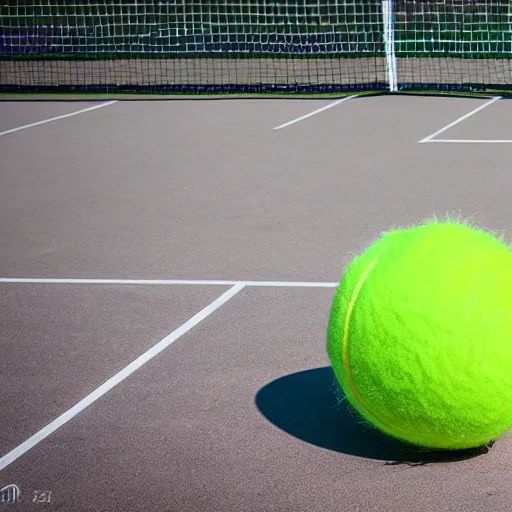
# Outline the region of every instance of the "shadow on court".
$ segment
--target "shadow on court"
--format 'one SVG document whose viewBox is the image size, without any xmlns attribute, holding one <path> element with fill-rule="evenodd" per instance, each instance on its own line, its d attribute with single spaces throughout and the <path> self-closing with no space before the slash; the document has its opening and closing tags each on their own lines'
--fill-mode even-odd
<svg viewBox="0 0 512 512">
<path fill-rule="evenodd" d="M 384 435 L 363 423 L 362 419 L 349 405 L 340 391 L 331 368 L 323 367 L 285 376 L 273 381 L 262 388 L 256 395 L 256 404 L 260 412 L 274 425 L 289 434 L 308 443 L 333 451 L 366 458 L 401 463 L 418 463 L 453 462 L 473 458 L 486 452 L 488 448 L 450 452 L 421 451 Z"/>
</svg>

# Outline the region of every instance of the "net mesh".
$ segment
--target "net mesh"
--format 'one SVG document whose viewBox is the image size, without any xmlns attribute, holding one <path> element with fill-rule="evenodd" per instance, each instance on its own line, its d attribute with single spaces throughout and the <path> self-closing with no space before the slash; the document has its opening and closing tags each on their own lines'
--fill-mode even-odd
<svg viewBox="0 0 512 512">
<path fill-rule="evenodd" d="M 398 0 L 395 7 L 395 43 L 394 48 L 397 59 L 397 76 L 402 89 L 411 88 L 464 89 L 494 89 L 506 91 L 512 86 L 512 68 L 510 59 L 512 55 L 512 3 L 504 0 L 472 0 L 416 1 Z"/>
<path fill-rule="evenodd" d="M 4 1 L 0 9 L 0 91 L 39 90 L 185 92 L 220 91 L 260 92 L 275 91 L 333 92 L 337 91 L 386 90 L 390 85 L 390 72 L 395 73 L 398 89 L 439 88 L 465 89 L 478 88 L 508 89 L 512 81 L 512 6 L 504 0 L 292 0 L 227 0 L 207 1 L 189 0 L 131 1 L 115 0 L 70 2 L 61 0 Z M 384 4 L 392 9 L 391 27 L 385 25 Z M 390 55 L 397 66 L 390 69 Z"/>
</svg>

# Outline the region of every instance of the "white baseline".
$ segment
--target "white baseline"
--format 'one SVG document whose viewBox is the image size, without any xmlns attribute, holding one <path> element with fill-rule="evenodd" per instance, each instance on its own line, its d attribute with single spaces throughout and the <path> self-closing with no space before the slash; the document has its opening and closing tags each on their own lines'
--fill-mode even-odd
<svg viewBox="0 0 512 512">
<path fill-rule="evenodd" d="M 427 142 L 432 143 L 453 143 L 474 144 L 511 144 L 512 140 L 484 139 L 433 139 Z"/>
<path fill-rule="evenodd" d="M 244 284 L 236 284 L 216 299 L 194 316 L 116 374 L 72 407 L 31 437 L 8 453 L 0 459 L 0 471 L 4 469 L 9 465 L 57 430 L 112 389 L 186 333 L 214 312 L 244 288 Z"/>
<path fill-rule="evenodd" d="M 136 279 L 92 279 L 70 278 L 0 278 L 0 283 L 37 284 L 72 284 L 95 285 L 155 285 L 159 286 L 164 285 L 219 286 L 231 286 L 241 284 L 247 287 L 291 287 L 314 288 L 332 288 L 338 286 L 338 282 L 278 281 L 255 281 L 233 280 L 194 280 Z"/>
<path fill-rule="evenodd" d="M 95 110 L 112 105 L 112 104 L 117 103 L 117 99 L 103 103 L 97 105 L 66 114 L 50 118 L 36 122 L 10 129 L 0 132 L 0 136 L 2 136 L 19 131 L 33 127 L 45 124 L 66 118 L 78 115 L 87 112 Z"/>
</svg>

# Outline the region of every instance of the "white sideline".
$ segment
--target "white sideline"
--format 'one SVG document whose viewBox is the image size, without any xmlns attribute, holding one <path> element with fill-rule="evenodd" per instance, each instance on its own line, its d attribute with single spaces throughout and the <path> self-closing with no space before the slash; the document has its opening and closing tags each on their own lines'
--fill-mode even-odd
<svg viewBox="0 0 512 512">
<path fill-rule="evenodd" d="M 19 131 L 29 128 L 45 124 L 62 119 L 78 115 L 80 114 L 98 109 L 117 103 L 117 100 L 113 100 L 104 103 L 83 109 L 70 113 L 50 118 L 40 121 L 36 122 L 10 129 L 0 132 L 0 136 L 2 136 Z"/>
<path fill-rule="evenodd" d="M 314 111 L 300 117 L 294 119 L 278 126 L 274 127 L 273 130 L 279 130 L 286 127 L 291 125 L 322 112 L 344 102 L 348 101 L 357 97 L 357 95 L 353 95 L 351 96 L 345 97 L 330 103 Z"/>
<path fill-rule="evenodd" d="M 244 288 L 243 284 L 239 283 L 235 285 L 212 302 L 202 310 L 120 371 L 72 407 L 24 442 L 5 455 L 0 460 L 0 471 L 5 468 L 54 432 L 109 391 L 166 348 L 214 312 Z"/>
<path fill-rule="evenodd" d="M 0 278 L 0 283 L 57 284 L 74 284 L 97 285 L 190 285 L 213 286 L 231 286 L 241 284 L 247 287 L 292 287 L 315 288 L 332 288 L 338 286 L 338 282 L 313 282 L 291 281 L 255 281 L 233 280 L 162 280 L 140 279 L 91 279 L 69 278 Z"/>
<path fill-rule="evenodd" d="M 462 116 L 435 132 L 421 140 L 418 142 L 421 143 L 432 142 L 433 138 L 449 129 L 472 116 L 482 110 L 486 108 L 495 102 L 501 99 L 501 97 L 495 97 L 482 105 Z"/>
</svg>

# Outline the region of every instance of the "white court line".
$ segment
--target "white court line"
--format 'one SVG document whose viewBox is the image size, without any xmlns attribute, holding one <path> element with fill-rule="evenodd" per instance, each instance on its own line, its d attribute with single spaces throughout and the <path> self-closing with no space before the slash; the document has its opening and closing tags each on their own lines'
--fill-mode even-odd
<svg viewBox="0 0 512 512">
<path fill-rule="evenodd" d="M 480 144 L 484 143 L 487 144 L 511 144 L 512 140 L 500 140 L 484 139 L 480 140 L 476 139 L 433 139 L 426 142 L 431 143 L 460 143 L 473 144 L 471 143 Z"/>
<path fill-rule="evenodd" d="M 501 99 L 501 97 L 495 97 L 480 106 L 445 126 L 439 130 L 419 141 L 421 143 L 431 142 L 431 139 L 451 128 L 456 125 L 472 116 L 482 110 L 486 108 L 495 102 Z"/>
<path fill-rule="evenodd" d="M 314 111 L 300 117 L 296 118 L 281 125 L 274 127 L 273 130 L 278 130 L 284 128 L 293 124 L 322 112 L 326 110 L 334 107 L 341 103 L 348 101 L 357 97 L 357 95 L 353 95 L 351 96 L 345 97 L 330 103 Z"/>
<path fill-rule="evenodd" d="M 139 368 L 152 359 L 170 345 L 214 312 L 244 288 L 244 284 L 236 284 L 231 288 L 212 302 L 202 310 L 151 348 L 72 407 L 31 437 L 8 453 L 0 459 L 0 471 L 5 468 L 73 418 L 133 373 Z"/>
<path fill-rule="evenodd" d="M 102 108 L 113 104 L 118 102 L 117 100 L 113 100 L 104 103 L 66 114 L 50 118 L 11 129 L 0 132 L 0 136 L 2 136 L 19 131 L 29 128 L 49 123 L 55 121 L 74 116 L 87 112 Z"/>
<path fill-rule="evenodd" d="M 331 288 L 338 286 L 339 283 L 333 282 L 313 282 L 291 281 L 255 281 L 233 280 L 160 280 L 138 279 L 96 279 L 62 278 L 0 278 L 0 283 L 9 283 L 50 284 L 75 284 L 98 285 L 174 285 L 231 286 L 241 284 L 247 287 L 276 287 Z"/>
</svg>

